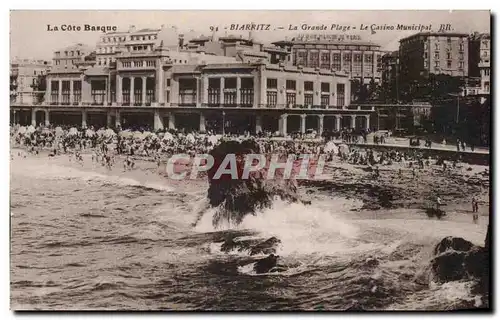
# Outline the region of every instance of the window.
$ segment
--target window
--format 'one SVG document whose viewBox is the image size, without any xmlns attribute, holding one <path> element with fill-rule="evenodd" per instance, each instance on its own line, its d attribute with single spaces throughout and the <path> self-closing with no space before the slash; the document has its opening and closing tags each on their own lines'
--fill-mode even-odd
<svg viewBox="0 0 500 320">
<path fill-rule="evenodd" d="M 447 59 L 453 59 L 451 57 L 451 53 L 448 49 L 447 54 Z"/>
<path fill-rule="evenodd" d="M 461 53 L 459 55 L 459 60 L 464 60 L 464 55 L 465 54 Z"/>
<path fill-rule="evenodd" d="M 286 104 L 288 105 L 292 105 L 292 106 L 296 105 L 296 94 L 294 93 L 287 93 L 286 96 Z"/>
<path fill-rule="evenodd" d="M 296 65 L 308 66 L 307 65 L 307 52 L 305 51 L 298 51 L 296 59 Z"/>
<path fill-rule="evenodd" d="M 341 69 L 341 57 L 340 53 L 334 53 L 333 56 L 333 64 L 332 68 L 337 71 L 340 71 Z"/>
<path fill-rule="evenodd" d="M 435 67 L 438 68 L 439 68 L 440 64 L 440 62 L 439 61 L 435 61 Z"/>
<path fill-rule="evenodd" d="M 166 78 L 167 87 L 170 87 L 171 85 L 171 80 L 169 77 L 167 80 Z"/>
<path fill-rule="evenodd" d="M 314 90 L 313 86 L 313 82 L 311 81 L 305 81 L 304 84 L 304 91 L 312 91 Z"/>
<path fill-rule="evenodd" d="M 447 42 L 450 43 L 451 43 L 451 38 L 449 37 L 447 37 Z"/>
<path fill-rule="evenodd" d="M 463 70 L 464 66 L 464 62 L 463 61 L 459 61 L 459 70 Z"/>
<path fill-rule="evenodd" d="M 330 92 L 330 83 L 321 83 L 321 92 Z"/>
<path fill-rule="evenodd" d="M 370 55 L 365 55 L 365 63 L 373 63 L 373 56 L 369 54 Z"/>
<path fill-rule="evenodd" d="M 451 68 L 452 62 L 451 60 L 447 60 L 447 68 Z"/>
<path fill-rule="evenodd" d="M 313 105 L 313 94 L 311 93 L 305 93 L 304 96 L 304 105 L 308 106 L 309 105 Z"/>
<path fill-rule="evenodd" d="M 315 51 L 311 51 L 313 52 L 310 52 L 310 61 L 309 66 L 313 68 L 318 68 L 319 66 L 319 52 Z"/>
<path fill-rule="evenodd" d="M 428 54 L 426 51 L 424 54 L 424 59 L 427 59 L 428 58 Z"/>
<path fill-rule="evenodd" d="M 483 41 L 482 43 L 484 47 L 484 48 L 488 48 L 488 41 Z"/>
<path fill-rule="evenodd" d="M 464 51 L 464 44 L 462 43 L 460 43 L 459 47 L 459 51 Z"/>
<path fill-rule="evenodd" d="M 355 73 L 361 73 L 362 61 L 362 55 L 359 53 L 355 53 L 353 58 L 354 58 L 353 66 L 353 70 L 351 70 Z"/>
<path fill-rule="evenodd" d="M 277 79 L 267 78 L 267 89 L 277 89 Z"/>
<path fill-rule="evenodd" d="M 321 95 L 321 106 L 329 106 L 330 102 L 329 103 L 330 99 L 330 97 L 327 93 L 326 95 Z"/>
<path fill-rule="evenodd" d="M 490 91 L 490 85 L 489 81 L 485 81 L 484 84 L 485 91 L 488 92 Z"/>
<path fill-rule="evenodd" d="M 337 84 L 337 106 L 341 106 L 340 107 L 345 105 L 345 84 Z"/>
<path fill-rule="evenodd" d="M 437 60 L 439 60 L 440 56 L 438 51 L 437 50 L 434 54 L 434 58 Z"/>
<path fill-rule="evenodd" d="M 296 81 L 294 80 L 286 80 L 286 89 L 289 90 L 296 90 Z"/>
<path fill-rule="evenodd" d="M 439 48 L 439 43 L 435 43 L 435 50 L 438 51 L 440 47 Z"/>
<path fill-rule="evenodd" d="M 342 67 L 345 72 L 350 72 L 351 70 L 351 62 L 352 57 L 351 53 L 344 53 L 343 60 L 343 67 Z"/>
<path fill-rule="evenodd" d="M 267 105 L 272 106 L 276 106 L 277 102 L 277 92 L 275 91 L 267 91 Z"/>
<path fill-rule="evenodd" d="M 320 68 L 325 69 L 330 69 L 330 56 L 329 52 L 322 52 L 321 55 L 321 61 Z"/>
<path fill-rule="evenodd" d="M 484 72 L 485 76 L 490 76 L 490 69 L 485 69 Z"/>
</svg>

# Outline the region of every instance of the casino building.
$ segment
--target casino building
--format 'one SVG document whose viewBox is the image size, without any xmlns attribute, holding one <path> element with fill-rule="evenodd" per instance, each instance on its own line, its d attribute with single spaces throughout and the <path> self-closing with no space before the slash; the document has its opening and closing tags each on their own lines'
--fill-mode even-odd
<svg viewBox="0 0 500 320">
<path fill-rule="evenodd" d="M 30 104 L 11 104 L 11 122 L 26 124 L 80 125 L 84 127 L 113 127 L 130 128 L 147 126 L 156 130 L 163 128 L 235 133 L 268 131 L 279 132 L 284 135 L 294 132 L 305 132 L 310 129 L 319 132 L 337 130 L 341 128 L 372 128 L 369 117 L 375 112 L 372 106 L 350 106 L 350 81 L 348 75 L 328 68 L 295 66 L 288 59 L 289 52 L 278 47 L 266 47 L 249 37 L 224 36 L 217 39 L 203 36 L 184 42 L 185 36 L 177 33 L 177 29 L 163 26 L 160 30 L 153 29 L 107 34 L 100 39 L 97 50 L 80 59 L 72 59 L 72 65 L 54 65 L 47 74 L 47 89 L 43 101 Z"/>
</svg>

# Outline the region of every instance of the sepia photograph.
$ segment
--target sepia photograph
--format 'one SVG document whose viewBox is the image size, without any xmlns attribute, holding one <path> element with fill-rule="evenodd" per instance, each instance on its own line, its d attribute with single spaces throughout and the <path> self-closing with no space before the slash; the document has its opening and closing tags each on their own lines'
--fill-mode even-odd
<svg viewBox="0 0 500 320">
<path fill-rule="evenodd" d="M 317 312 L 340 311 L 492 311 L 491 280 L 490 166 L 492 133 L 491 94 L 491 12 L 487 10 L 218 11 L 10 10 L 10 308 L 14 311 L 300 311 Z"/>
</svg>

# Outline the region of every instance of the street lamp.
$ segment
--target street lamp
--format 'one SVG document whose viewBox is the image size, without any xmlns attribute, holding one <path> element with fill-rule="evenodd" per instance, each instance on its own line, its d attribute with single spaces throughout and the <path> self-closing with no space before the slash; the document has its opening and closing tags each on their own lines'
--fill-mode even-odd
<svg viewBox="0 0 500 320">
<path fill-rule="evenodd" d="M 225 111 L 222 111 L 222 134 L 224 137 L 225 133 Z"/>
<path fill-rule="evenodd" d="M 448 93 L 449 96 L 457 97 L 457 103 L 456 118 L 456 122 L 458 125 L 459 121 L 459 112 L 460 102 L 460 98 L 459 100 L 460 95 L 459 93 L 455 94 L 452 94 Z"/>
</svg>

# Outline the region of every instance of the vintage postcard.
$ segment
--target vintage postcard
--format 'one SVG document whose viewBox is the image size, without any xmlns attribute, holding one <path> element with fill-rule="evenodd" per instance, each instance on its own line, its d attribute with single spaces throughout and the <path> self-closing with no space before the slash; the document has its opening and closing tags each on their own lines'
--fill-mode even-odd
<svg viewBox="0 0 500 320">
<path fill-rule="evenodd" d="M 399 311 L 490 310 L 490 227 L 491 15 L 486 11 L 115 11 L 11 11 L 10 50 L 10 216 L 11 229 L 10 284 L 12 310 L 310 311 Z"/>
</svg>

